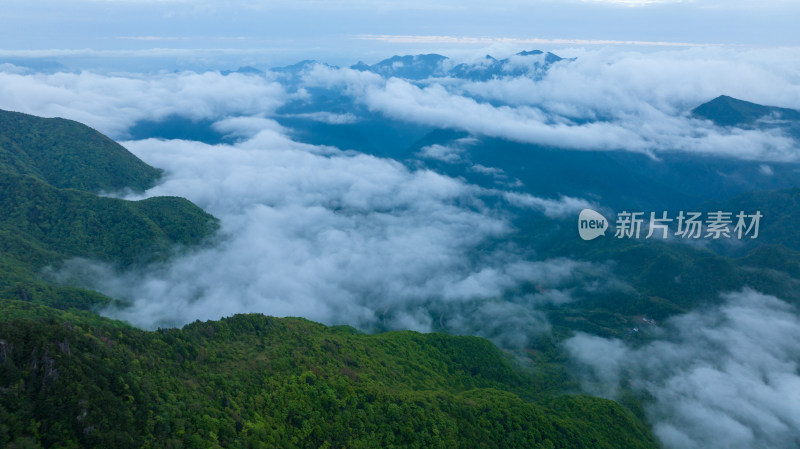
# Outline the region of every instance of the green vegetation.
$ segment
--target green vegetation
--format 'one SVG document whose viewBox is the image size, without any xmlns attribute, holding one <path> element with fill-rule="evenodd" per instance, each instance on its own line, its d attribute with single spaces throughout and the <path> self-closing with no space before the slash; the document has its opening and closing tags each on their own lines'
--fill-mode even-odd
<svg viewBox="0 0 800 449">
<path fill-rule="evenodd" d="M 478 338 L 404 332 L 364 335 L 346 327 L 327 327 L 301 319 L 279 319 L 255 315 L 239 315 L 218 321 L 196 322 L 183 328 L 146 332 L 83 312 L 66 312 L 18 301 L 4 301 L 0 311 L 0 447 L 282 447 L 409 447 L 632 448 L 657 447 L 638 418 L 613 401 L 583 396 L 541 397 L 531 379 L 491 343 Z"/>
<path fill-rule="evenodd" d="M 541 361 L 539 369 L 523 369 L 486 339 L 406 332 L 365 335 L 345 326 L 328 327 L 300 319 L 279 319 L 250 314 L 148 333 L 86 310 L 114 300 L 88 290 L 50 284 L 41 279 L 42 270 L 78 256 L 124 268 L 165 259 L 181 248 L 201 244 L 218 226 L 216 220 L 183 198 L 158 198 L 134 202 L 97 196 L 98 191 L 148 188 L 160 174 L 105 136 L 74 122 L 0 111 L 0 448 L 239 447 L 376 447 L 652 448 L 656 445 L 640 418 L 613 401 L 583 396 L 559 396 L 564 371 L 550 363 L 552 344 L 543 343 L 543 351 L 530 359 Z"/>
<path fill-rule="evenodd" d="M 0 227 L 20 237 L 25 237 L 49 249 L 73 258 L 78 256 L 129 264 L 141 259 L 147 261 L 169 250 L 172 244 L 193 245 L 199 243 L 213 228 L 211 217 L 188 201 L 174 197 L 158 197 L 136 202 L 100 197 L 90 193 L 67 189 L 57 189 L 29 176 L 9 175 L 0 180 Z"/>
<path fill-rule="evenodd" d="M 135 202 L 97 196 L 91 193 L 68 189 L 58 189 L 30 176 L 6 175 L 0 179 L 0 277 L 0 296 L 33 301 L 58 307 L 90 307 L 94 304 L 107 302 L 108 298 L 89 291 L 66 287 L 54 287 L 41 282 L 38 275 L 44 267 L 58 265 L 69 258 L 82 257 L 124 266 L 161 260 L 171 255 L 178 245 L 189 246 L 198 244 L 216 229 L 216 220 L 185 199 L 170 197 L 158 197 Z"/>
<path fill-rule="evenodd" d="M 580 241 L 573 220 L 566 220 L 555 225 L 544 217 L 533 215 L 525 217 L 516 224 L 520 232 L 511 240 L 518 248 L 537 248 L 537 259 L 565 257 L 591 262 L 608 268 L 608 274 L 627 287 L 612 291 L 605 289 L 581 296 L 576 301 L 547 307 L 548 317 L 557 336 L 567 337 L 577 330 L 597 335 L 638 340 L 647 340 L 649 325 L 642 320 L 646 317 L 661 322 L 669 317 L 722 301 L 719 293 L 737 291 L 747 286 L 795 304 L 800 304 L 800 292 L 796 287 L 800 269 L 800 242 L 796 217 L 800 216 L 800 188 L 742 194 L 722 203 L 709 203 L 697 209 L 705 211 L 716 210 L 753 213 L 758 210 L 763 214 L 758 239 L 723 239 L 704 246 L 673 240 L 649 239 L 615 239 L 612 230 L 603 238 L 588 242 Z M 536 293 L 536 286 L 527 286 L 520 294 Z M 643 331 L 631 336 L 630 329 L 635 327 Z"/>
<path fill-rule="evenodd" d="M 126 189 L 142 191 L 152 186 L 160 178 L 161 171 L 141 161 L 123 147 L 104 135 L 80 123 L 60 118 L 43 118 L 20 113 L 0 110 L 0 174 L 32 175 L 57 188 L 71 188 L 96 192 L 102 191 L 111 192 Z"/>
<path fill-rule="evenodd" d="M 93 191 L 129 188 L 140 190 L 152 185 L 160 173 L 108 138 L 84 125 L 64 119 L 46 119 L 0 110 L 0 297 L 34 302 L 60 308 L 89 308 L 112 300 L 98 293 L 72 287 L 50 285 L 39 278 L 44 267 L 57 267 L 67 259 L 79 257 L 102 261 L 119 266 L 163 260 L 178 248 L 199 244 L 218 227 L 217 220 L 183 198 L 160 197 L 134 202 L 98 196 Z"/>
<path fill-rule="evenodd" d="M 751 192 L 736 196 L 718 206 L 720 210 L 737 212 L 744 211 L 751 213 L 759 210 L 764 217 L 760 220 L 759 237 L 751 241 L 745 240 L 745 248 L 749 250 L 761 244 L 767 243 L 772 244 L 779 244 L 795 250 L 800 250 L 800 233 L 798 227 L 798 217 L 800 217 L 800 188 Z"/>
</svg>

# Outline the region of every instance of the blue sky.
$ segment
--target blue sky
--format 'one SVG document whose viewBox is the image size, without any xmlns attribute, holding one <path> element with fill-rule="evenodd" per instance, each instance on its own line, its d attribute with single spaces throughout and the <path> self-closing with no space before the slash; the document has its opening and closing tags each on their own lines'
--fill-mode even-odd
<svg viewBox="0 0 800 449">
<path fill-rule="evenodd" d="M 741 1 L 737 0 L 569 0 L 497 1 L 441 1 L 434 3 L 416 0 L 396 1 L 326 1 L 312 0 L 280 1 L 92 0 L 55 1 L 6 0 L 0 16 L 0 57 L 40 56 L 58 60 L 73 66 L 97 64 L 98 59 L 134 67 L 134 61 L 166 61 L 177 66 L 213 67 L 249 63 L 260 65 L 288 64 L 302 58 L 316 58 L 339 64 L 353 63 L 360 58 L 372 63 L 394 53 L 439 52 L 450 54 L 496 48 L 520 49 L 525 48 L 561 49 L 565 47 L 607 45 L 663 48 L 663 44 L 758 46 L 800 46 L 800 33 L 796 33 L 796 21 L 800 16 L 800 3 L 784 0 Z"/>
</svg>

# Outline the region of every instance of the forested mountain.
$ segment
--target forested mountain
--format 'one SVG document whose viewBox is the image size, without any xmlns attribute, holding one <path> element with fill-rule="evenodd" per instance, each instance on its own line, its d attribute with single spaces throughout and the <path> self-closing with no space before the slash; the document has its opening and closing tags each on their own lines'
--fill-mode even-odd
<svg viewBox="0 0 800 449">
<path fill-rule="evenodd" d="M 346 327 L 331 328 L 300 319 L 278 319 L 255 315 L 239 315 L 218 321 L 193 323 L 183 328 L 146 332 L 83 313 L 61 312 L 17 301 L 3 301 L 0 328 L 0 445 L 7 447 L 188 447 L 316 448 L 325 447 L 384 448 L 388 447 L 625 448 L 656 447 L 647 430 L 632 413 L 612 401 L 585 396 L 551 396 L 542 393 L 534 382 L 488 341 L 477 338 L 403 332 L 366 336 Z"/>
<path fill-rule="evenodd" d="M 114 141 L 83 124 L 61 118 L 43 118 L 15 112 L 0 110 L 0 173 L 11 173 L 35 176 L 57 188 L 69 188 L 97 192 L 101 191 L 112 192 L 126 188 L 141 191 L 152 186 L 160 176 L 160 170 L 147 165 Z"/>
<path fill-rule="evenodd" d="M 66 285 L 58 286 L 42 281 L 43 268 L 56 266 L 70 258 L 81 257 L 104 261 L 121 266 L 163 260 L 180 246 L 196 245 L 211 235 L 218 225 L 215 219 L 185 199 L 172 197 L 157 197 L 135 202 L 100 196 L 92 192 L 127 188 L 141 190 L 154 184 L 160 175 L 160 171 L 144 163 L 117 143 L 82 124 L 62 119 L 47 119 L 0 110 L 0 271 L 0 296 L 7 299 L 19 299 L 57 307 L 89 308 L 110 301 L 100 294 Z"/>
<path fill-rule="evenodd" d="M 167 258 L 181 247 L 201 245 L 218 226 L 214 218 L 183 198 L 157 197 L 135 202 L 97 196 L 95 190 L 144 189 L 157 180 L 159 173 L 113 142 L 82 125 L 61 119 L 44 119 L 4 112 L 0 116 L 2 166 L 0 187 L 0 446 L 9 448 L 70 447 L 285 447 L 405 447 L 634 448 L 657 447 L 647 428 L 636 414 L 613 401 L 580 395 L 563 395 L 563 371 L 526 368 L 485 339 L 405 332 L 364 335 L 348 327 L 328 327 L 305 320 L 246 315 L 187 325 L 183 329 L 139 330 L 87 311 L 114 300 L 98 293 L 66 285 L 54 285 L 41 276 L 43 271 L 73 257 L 84 257 L 122 267 L 142 265 Z"/>
</svg>

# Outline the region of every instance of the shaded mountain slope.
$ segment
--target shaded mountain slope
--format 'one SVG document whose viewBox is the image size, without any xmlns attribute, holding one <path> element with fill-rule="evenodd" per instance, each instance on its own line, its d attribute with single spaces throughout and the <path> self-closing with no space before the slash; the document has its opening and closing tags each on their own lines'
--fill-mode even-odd
<svg viewBox="0 0 800 449">
<path fill-rule="evenodd" d="M 0 110 L 0 254 L 0 298 L 18 299 L 61 307 L 87 308 L 111 300 L 97 293 L 71 287 L 52 285 L 42 280 L 41 273 L 45 267 L 57 267 L 65 260 L 77 257 L 93 259 L 120 266 L 164 260 L 178 247 L 198 245 L 218 227 L 217 220 L 184 198 L 157 197 L 135 202 L 97 196 L 94 191 L 127 189 L 142 190 L 153 184 L 160 175 L 160 171 L 144 163 L 121 146 L 85 125 L 62 119 L 46 119 Z"/>
<path fill-rule="evenodd" d="M 722 95 L 693 109 L 692 114 L 712 121 L 719 126 L 754 126 L 758 120 L 800 121 L 800 111 L 772 106 L 766 106 L 734 98 L 726 95 Z"/>
</svg>

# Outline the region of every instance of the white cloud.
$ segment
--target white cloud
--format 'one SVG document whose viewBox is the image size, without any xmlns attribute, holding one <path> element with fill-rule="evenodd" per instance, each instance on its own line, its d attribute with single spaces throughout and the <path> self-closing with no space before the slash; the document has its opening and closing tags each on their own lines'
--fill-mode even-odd
<svg viewBox="0 0 800 449">
<path fill-rule="evenodd" d="M 571 63 L 556 65 L 541 82 L 535 83 L 526 78 L 510 79 L 468 85 L 463 89 L 470 94 L 512 105 L 538 105 L 561 114 L 574 115 L 583 118 L 593 118 L 597 115 L 614 117 L 632 113 L 677 115 L 723 93 L 735 97 L 759 103 L 800 109 L 800 86 L 797 81 L 800 70 L 787 61 L 797 58 L 800 49 L 751 50 L 707 48 L 645 53 L 583 50 L 576 53 L 577 59 Z"/>
<path fill-rule="evenodd" d="M 646 407 L 657 437 L 669 448 L 691 449 L 696 448 L 784 448 L 796 446 L 800 438 L 800 318 L 796 308 L 776 298 L 747 290 L 723 295 L 723 304 L 677 317 L 666 323 L 662 336 L 640 347 L 630 347 L 621 341 L 580 334 L 566 342 L 566 347 L 575 359 L 586 368 L 585 387 L 596 393 L 614 396 L 622 385 L 653 398 Z"/>
<path fill-rule="evenodd" d="M 489 167 L 479 164 L 475 164 L 470 167 L 470 170 L 479 173 L 489 176 L 491 176 L 497 179 L 504 179 L 508 177 L 503 170 L 495 167 Z"/>
<path fill-rule="evenodd" d="M 453 163 L 461 160 L 461 155 L 465 149 L 454 146 L 445 146 L 437 144 L 432 145 L 421 148 L 418 154 L 421 157 L 429 159 L 433 159 L 445 162 Z"/>
<path fill-rule="evenodd" d="M 105 312 L 144 327 L 181 324 L 196 319 L 212 319 L 240 312 L 260 312 L 280 316 L 302 316 L 327 323 L 345 323 L 370 328 L 378 326 L 432 330 L 434 316 L 450 327 L 465 325 L 457 318 L 467 303 L 476 308 L 490 300 L 503 302 L 505 293 L 528 281 L 557 287 L 584 265 L 565 260 L 549 262 L 530 261 L 503 249 L 475 254 L 477 246 L 514 232 L 507 219 L 483 205 L 481 196 L 500 195 L 426 170 L 411 171 L 396 161 L 292 142 L 268 121 L 266 128 L 248 140 L 235 145 L 206 145 L 198 142 L 149 140 L 125 142 L 126 147 L 149 163 L 167 170 L 165 181 L 146 194 L 184 196 L 220 218 L 223 226 L 218 241 L 211 247 L 180 256 L 168 264 L 136 272 L 84 278 L 92 287 L 133 302 L 133 308 Z M 225 129 L 249 130 L 252 123 L 227 120 Z M 87 269 L 87 263 L 75 261 L 67 270 L 70 274 Z M 537 318 L 527 329 L 537 328 L 545 320 Z M 515 334 L 513 341 L 523 341 L 528 336 Z M 554 199 L 543 211 L 558 207 Z M 505 338 L 511 334 L 498 332 L 496 338 Z M 447 304 L 460 304 L 455 311 Z M 458 328 L 471 333 L 478 330 Z"/>
<path fill-rule="evenodd" d="M 364 94 L 364 102 L 371 108 L 397 119 L 449 128 L 464 129 L 476 134 L 505 138 L 517 141 L 537 143 L 574 149 L 586 149 L 605 150 L 616 149 L 625 141 L 629 149 L 645 152 L 647 148 L 641 138 L 634 133 L 617 125 L 591 124 L 570 126 L 562 123 L 550 124 L 547 116 L 535 107 L 523 106 L 514 108 L 506 106 L 497 107 L 447 92 L 445 88 L 437 84 L 422 89 L 402 80 L 392 78 L 386 81 L 385 86 L 370 88 Z"/>
<path fill-rule="evenodd" d="M 690 109 L 721 94 L 766 104 L 800 109 L 800 70 L 788 62 L 796 58 L 798 49 L 751 51 L 719 49 L 697 49 L 644 54 L 606 51 L 581 52 L 575 61 L 555 64 L 539 82 L 526 77 L 496 79 L 478 83 L 447 79 L 431 81 L 424 87 L 395 78 L 386 80 L 373 73 L 316 65 L 302 75 L 303 86 L 339 89 L 375 112 L 399 120 L 467 131 L 474 134 L 576 150 L 626 150 L 657 156 L 659 152 L 680 151 L 764 161 L 792 161 L 798 158 L 796 141 L 777 130 L 770 131 L 717 129 L 709 122 L 685 116 Z M 269 117 L 285 101 L 308 94 L 302 89 L 289 96 L 278 83 L 259 77 L 223 76 L 215 72 L 178 74 L 107 76 L 89 73 L 27 74 L 16 71 L 0 72 L 0 107 L 47 116 L 63 116 L 84 122 L 118 138 L 133 124 L 140 119 L 159 119 L 175 113 L 194 119 L 222 120 L 228 117 L 254 116 Z M 302 117 L 334 124 L 354 123 L 358 118 L 350 111 L 338 114 L 317 110 Z"/>
<path fill-rule="evenodd" d="M 138 272 L 86 277 L 97 288 L 133 302 L 134 308 L 108 312 L 145 327 L 178 324 L 200 318 L 214 318 L 239 312 L 259 311 L 275 315 L 299 315 L 325 322 L 431 330 L 436 313 L 440 324 L 474 333 L 478 330 L 459 327 L 470 321 L 458 318 L 466 308 L 450 309 L 449 304 L 468 304 L 472 310 L 507 310 L 487 303 L 506 301 L 505 293 L 524 283 L 547 282 L 542 265 L 500 248 L 488 253 L 475 253 L 479 246 L 514 232 L 507 215 L 483 205 L 482 198 L 505 199 L 501 191 L 484 189 L 425 170 L 411 170 L 396 161 L 291 141 L 275 119 L 275 110 L 289 98 L 307 98 L 303 90 L 288 95 L 280 85 L 265 78 L 212 72 L 111 76 L 89 73 L 25 74 L 0 72 L 0 107 L 48 116 L 61 116 L 82 121 L 113 135 L 124 135 L 137 120 L 162 118 L 177 114 L 188 118 L 212 120 L 215 131 L 243 139 L 238 144 L 213 146 L 191 141 L 134 140 L 125 144 L 148 163 L 166 170 L 166 179 L 146 194 L 184 196 L 222 219 L 222 231 L 212 247 L 180 256 L 168 264 Z M 341 83 L 355 95 L 383 82 L 377 75 L 315 66 L 306 76 L 310 86 Z M 554 217 L 574 208 L 572 198 L 545 199 L 522 195 L 513 198 L 516 206 L 530 207 Z M 571 300 L 568 292 L 554 287 L 548 296 L 525 299 L 533 304 Z M 350 122 L 351 116 L 312 114 L 307 117 L 337 123 Z M 524 341 L 527 336 L 498 330 L 491 337 L 516 342 Z M 547 325 L 540 313 L 531 310 L 530 332 Z M 74 261 L 68 271 L 103 268 L 88 262 Z M 453 143 L 461 149 L 475 143 L 475 138 L 462 138 Z"/>
<path fill-rule="evenodd" d="M 0 72 L 0 108 L 49 117 L 57 116 L 79 121 L 117 138 L 124 136 L 129 128 L 140 120 L 159 120 L 174 114 L 193 119 L 217 119 L 232 115 L 270 114 L 287 99 L 287 95 L 279 84 L 263 78 L 233 74 L 224 76 L 217 72 L 195 73 L 171 73 L 147 76 L 140 75 L 110 76 L 88 73 L 24 74 Z"/>
<path fill-rule="evenodd" d="M 547 216 L 553 218 L 564 218 L 574 215 L 576 218 L 579 211 L 588 208 L 596 208 L 597 206 L 583 199 L 564 196 L 558 200 L 536 197 L 525 193 L 513 192 L 502 192 L 502 196 L 511 204 L 518 207 L 533 209 L 542 211 Z"/>
<path fill-rule="evenodd" d="M 339 114 L 325 111 L 320 111 L 318 112 L 291 114 L 284 114 L 285 117 L 291 117 L 302 118 L 334 125 L 349 124 L 356 123 L 359 119 L 357 116 L 351 113 L 343 113 Z"/>
<path fill-rule="evenodd" d="M 223 134 L 235 137 L 242 137 L 249 138 L 261 132 L 268 131 L 272 131 L 285 134 L 286 130 L 278 124 L 275 120 L 256 116 L 247 116 L 245 117 L 230 117 L 217 121 L 212 124 L 213 129 Z"/>
<path fill-rule="evenodd" d="M 314 86 L 338 87 L 371 109 L 398 120 L 468 131 L 473 134 L 575 150 L 625 150 L 657 156 L 661 152 L 689 152 L 751 160 L 776 161 L 795 161 L 799 158 L 796 140 L 777 130 L 718 129 L 709 122 L 688 117 L 689 110 L 721 94 L 774 105 L 800 108 L 800 72 L 785 63 L 797 51 L 785 50 L 762 53 L 705 49 L 650 54 L 597 52 L 584 53 L 575 61 L 556 64 L 540 82 L 524 77 L 498 79 L 477 83 L 451 79 L 429 80 L 421 86 L 396 78 L 385 80 L 374 74 L 346 69 L 321 68 L 307 73 L 306 82 Z"/>
</svg>

